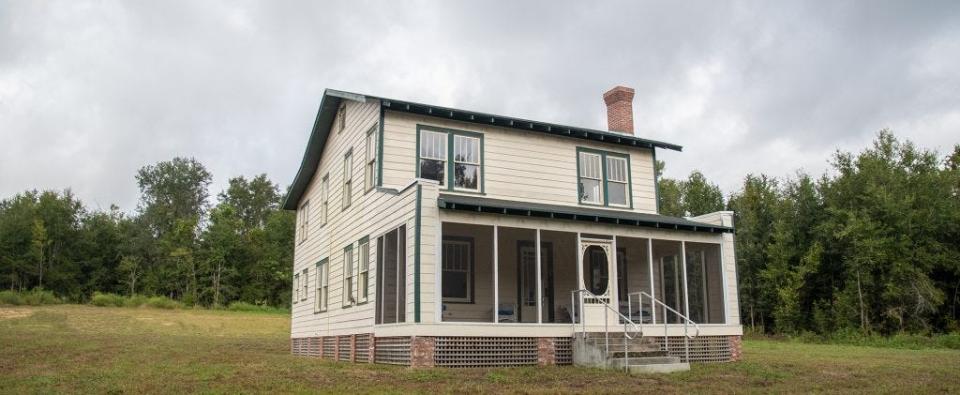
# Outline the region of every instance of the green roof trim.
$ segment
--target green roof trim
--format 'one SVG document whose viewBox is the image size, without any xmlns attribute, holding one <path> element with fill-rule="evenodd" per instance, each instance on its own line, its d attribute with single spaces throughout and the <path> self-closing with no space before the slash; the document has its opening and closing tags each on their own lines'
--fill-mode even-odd
<svg viewBox="0 0 960 395">
<path fill-rule="evenodd" d="M 469 212 L 569 220 L 630 226 L 637 226 L 670 230 L 678 230 L 711 233 L 732 233 L 734 228 L 698 222 L 685 219 L 652 214 L 613 210 L 553 205 L 492 199 L 481 197 L 445 194 L 441 194 L 438 200 L 438 205 L 441 209 L 465 211 Z"/>
<path fill-rule="evenodd" d="M 386 110 L 410 113 L 477 124 L 489 125 L 526 131 L 543 133 L 563 137 L 594 141 L 631 147 L 652 149 L 661 148 L 682 151 L 682 146 L 659 141 L 640 138 L 625 134 L 599 130 L 530 120 L 519 118 L 398 100 L 329 89 L 325 89 L 299 169 L 282 206 L 285 210 L 295 210 L 309 183 L 317 169 L 338 108 L 343 100 L 366 102 L 373 100 L 380 101 L 380 145 L 383 140 L 383 115 Z M 382 170 L 382 144 L 378 153 L 378 170 Z M 378 185 L 382 186 L 382 171 L 378 171 Z"/>
</svg>

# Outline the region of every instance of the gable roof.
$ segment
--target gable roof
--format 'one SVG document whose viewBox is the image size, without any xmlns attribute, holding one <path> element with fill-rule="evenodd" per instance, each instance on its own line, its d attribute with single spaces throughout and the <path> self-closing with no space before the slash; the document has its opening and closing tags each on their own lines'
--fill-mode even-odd
<svg viewBox="0 0 960 395">
<path fill-rule="evenodd" d="M 309 183 L 316 171 L 338 108 L 343 100 L 363 102 L 374 100 L 380 103 L 381 122 L 385 110 L 397 111 L 454 120 L 463 122 L 495 126 L 542 133 L 562 137 L 589 140 L 631 147 L 655 149 L 662 148 L 681 151 L 682 147 L 678 145 L 655 140 L 645 139 L 626 134 L 573 126 L 563 125 L 506 116 L 418 103 L 330 89 L 326 89 L 322 98 L 301 164 L 282 206 L 285 210 L 295 210 Z"/>
</svg>

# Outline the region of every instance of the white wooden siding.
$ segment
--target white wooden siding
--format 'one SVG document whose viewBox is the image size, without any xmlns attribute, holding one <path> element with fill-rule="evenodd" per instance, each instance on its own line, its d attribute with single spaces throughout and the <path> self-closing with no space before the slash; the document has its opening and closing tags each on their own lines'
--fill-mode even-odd
<svg viewBox="0 0 960 395">
<path fill-rule="evenodd" d="M 416 132 L 418 124 L 482 133 L 484 137 L 484 153 L 483 174 L 486 197 L 509 200 L 575 206 L 579 204 L 577 198 L 577 147 L 585 147 L 629 155 L 632 187 L 633 212 L 656 213 L 653 158 L 651 149 L 634 148 L 585 140 L 552 136 L 541 133 L 452 121 L 434 117 L 387 111 L 385 116 L 383 168 L 385 185 L 397 185 L 416 176 Z"/>
</svg>

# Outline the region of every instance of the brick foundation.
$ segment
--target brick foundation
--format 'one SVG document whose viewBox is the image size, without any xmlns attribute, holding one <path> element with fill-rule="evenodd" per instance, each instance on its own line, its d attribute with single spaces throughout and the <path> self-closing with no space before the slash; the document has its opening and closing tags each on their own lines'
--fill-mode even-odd
<svg viewBox="0 0 960 395">
<path fill-rule="evenodd" d="M 494 367 L 530 365 L 544 366 L 572 364 L 571 337 L 440 337 L 424 336 L 374 337 L 372 333 L 292 338 L 290 348 L 292 354 L 302 356 L 360 363 L 381 363 L 419 367 Z M 702 336 L 690 342 L 690 362 L 718 362 L 739 361 L 742 357 L 742 336 Z M 689 355 L 682 349 L 687 342 L 681 337 L 670 337 L 668 349 L 671 355 L 683 357 Z M 663 338 L 653 337 L 657 344 L 663 345 Z"/>
<path fill-rule="evenodd" d="M 730 361 L 733 362 L 740 361 L 742 357 L 742 336 L 730 336 L 729 338 L 731 354 Z"/>
<path fill-rule="evenodd" d="M 548 366 L 556 364 L 556 343 L 554 338 L 538 338 L 538 343 L 537 347 L 538 355 L 537 361 L 539 366 Z"/>
<path fill-rule="evenodd" d="M 411 338 L 410 349 L 410 367 L 435 367 L 435 355 L 436 339 L 433 337 L 421 337 L 415 336 Z"/>
</svg>

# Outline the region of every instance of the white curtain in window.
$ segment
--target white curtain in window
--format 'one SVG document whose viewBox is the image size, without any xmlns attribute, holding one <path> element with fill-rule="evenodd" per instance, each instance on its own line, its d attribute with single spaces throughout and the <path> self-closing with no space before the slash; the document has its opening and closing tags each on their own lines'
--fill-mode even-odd
<svg viewBox="0 0 960 395">
<path fill-rule="evenodd" d="M 421 131 L 420 154 L 421 158 L 444 160 L 446 159 L 446 151 L 447 137 L 445 133 L 441 133 L 429 131 Z"/>
</svg>

